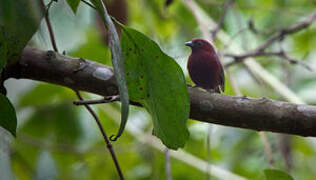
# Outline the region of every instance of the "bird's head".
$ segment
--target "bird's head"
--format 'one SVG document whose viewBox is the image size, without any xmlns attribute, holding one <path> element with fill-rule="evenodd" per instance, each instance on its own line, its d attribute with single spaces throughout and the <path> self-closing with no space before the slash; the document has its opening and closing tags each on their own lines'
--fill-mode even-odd
<svg viewBox="0 0 316 180">
<path fill-rule="evenodd" d="M 213 46 L 207 41 L 202 39 L 196 38 L 195 38 L 190 41 L 186 42 L 185 45 L 190 47 L 194 53 L 194 51 L 207 51 L 209 52 L 210 50 L 211 52 L 214 51 Z"/>
</svg>

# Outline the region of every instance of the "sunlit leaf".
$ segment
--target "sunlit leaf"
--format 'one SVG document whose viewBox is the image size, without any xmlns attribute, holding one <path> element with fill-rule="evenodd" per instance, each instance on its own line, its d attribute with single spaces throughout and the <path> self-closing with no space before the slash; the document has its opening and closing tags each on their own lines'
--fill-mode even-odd
<svg viewBox="0 0 316 180">
<path fill-rule="evenodd" d="M 130 28 L 121 25 L 123 29 L 121 42 L 125 60 L 126 76 L 131 100 L 141 103 L 150 113 L 152 115 L 154 127 L 154 135 L 160 138 L 165 145 L 169 148 L 176 149 L 180 147 L 183 147 L 188 138 L 189 134 L 186 125 L 187 120 L 189 117 L 189 110 L 190 106 L 188 93 L 184 76 L 182 71 L 178 64 L 170 57 L 161 51 L 158 45 L 143 34 Z"/>
<path fill-rule="evenodd" d="M 15 61 L 19 59 L 20 54 L 26 45 L 38 28 L 41 19 L 44 14 L 39 0 L 33 1 L 17 0 L 11 1 L 13 0 L 0 0 L 0 26 L 2 26 L 4 38 L 1 39 L 6 42 L 7 52 L 6 58 L 11 61 Z"/>
<path fill-rule="evenodd" d="M 264 173 L 266 180 L 294 180 L 290 175 L 283 171 L 274 169 L 266 169 L 265 168 Z"/>
<path fill-rule="evenodd" d="M 13 106 L 7 97 L 0 93 L 0 126 L 9 131 L 12 135 L 16 136 L 17 121 L 16 114 L 15 110 Z"/>
</svg>

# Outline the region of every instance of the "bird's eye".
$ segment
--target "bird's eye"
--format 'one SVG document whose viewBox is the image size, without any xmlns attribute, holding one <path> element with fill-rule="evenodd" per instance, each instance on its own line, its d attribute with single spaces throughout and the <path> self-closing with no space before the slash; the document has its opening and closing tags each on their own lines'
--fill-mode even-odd
<svg viewBox="0 0 316 180">
<path fill-rule="evenodd" d="M 202 42 L 200 41 L 198 41 L 196 42 L 197 46 L 202 46 Z"/>
</svg>

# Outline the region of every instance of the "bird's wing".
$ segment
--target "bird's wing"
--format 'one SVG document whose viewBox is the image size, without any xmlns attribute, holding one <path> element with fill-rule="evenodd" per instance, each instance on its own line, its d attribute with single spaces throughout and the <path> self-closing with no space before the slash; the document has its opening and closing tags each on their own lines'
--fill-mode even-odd
<svg viewBox="0 0 316 180">
<path fill-rule="evenodd" d="M 222 92 L 224 92 L 225 88 L 225 79 L 224 70 L 222 65 L 219 61 L 220 65 L 220 72 L 221 70 L 220 75 L 220 87 Z"/>
<path fill-rule="evenodd" d="M 218 65 L 220 68 L 220 84 L 219 82 L 220 86 L 220 89 L 223 93 L 225 89 L 225 76 L 223 67 L 221 61 L 220 61 L 218 56 L 216 55 L 218 54 L 215 54 L 216 60 L 218 64 Z"/>
</svg>

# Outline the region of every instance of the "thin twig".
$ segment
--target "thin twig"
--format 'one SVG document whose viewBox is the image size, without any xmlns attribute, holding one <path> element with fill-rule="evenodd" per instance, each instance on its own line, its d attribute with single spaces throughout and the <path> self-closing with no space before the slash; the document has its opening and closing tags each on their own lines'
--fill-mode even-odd
<svg viewBox="0 0 316 180">
<path fill-rule="evenodd" d="M 224 55 L 230 57 L 234 58 L 234 62 L 229 63 L 226 65 L 227 67 L 235 63 L 241 62 L 242 61 L 247 58 L 251 57 L 262 56 L 277 56 L 287 60 L 291 63 L 294 64 L 299 64 L 311 71 L 313 70 L 305 64 L 300 61 L 295 60 L 287 55 L 283 50 L 279 52 L 266 52 L 267 47 L 268 48 L 274 43 L 283 39 L 287 35 L 295 33 L 303 29 L 305 29 L 313 23 L 316 19 L 316 11 L 313 12 L 313 13 L 304 20 L 293 25 L 287 28 L 281 30 L 271 37 L 267 39 L 264 43 L 259 46 L 254 50 L 241 55 L 228 54 Z"/>
<path fill-rule="evenodd" d="M 265 56 L 278 56 L 282 53 L 280 52 L 269 52 L 261 51 L 257 51 L 255 52 L 251 52 L 240 55 L 230 54 L 228 54 L 230 53 L 224 54 L 224 56 L 233 58 L 236 62 L 242 61 L 242 60 L 250 57 Z M 228 66 L 229 66 L 229 64 L 225 65 Z"/>
<path fill-rule="evenodd" d="M 273 168 L 274 166 L 274 161 L 272 155 L 272 149 L 270 144 L 264 132 L 262 131 L 260 131 L 259 134 L 260 138 L 263 143 L 265 152 L 267 157 L 269 161 L 270 168 Z"/>
<path fill-rule="evenodd" d="M 45 19 L 47 26 L 51 42 L 52 46 L 54 50 L 54 51 L 58 52 L 57 46 L 56 43 L 54 36 L 54 34 L 51 24 L 49 17 L 49 9 L 51 2 L 49 5 L 47 9 L 46 8 L 43 0 L 40 0 L 41 5 L 43 10 L 45 13 Z"/>
<path fill-rule="evenodd" d="M 301 61 L 296 60 L 290 57 L 283 51 L 281 51 L 281 52 L 278 56 L 288 61 L 292 64 L 298 64 L 302 66 L 308 70 L 310 71 L 314 71 L 313 68 L 312 68 L 305 63 Z M 304 58 L 305 57 L 301 58 L 304 59 Z"/>
<path fill-rule="evenodd" d="M 108 149 L 110 153 L 116 167 L 116 168 L 121 180 L 123 180 L 124 179 L 123 174 L 120 167 L 114 151 L 112 145 L 107 136 L 105 130 L 104 130 L 102 125 L 98 117 L 95 112 L 94 112 L 90 106 L 85 104 L 85 107 L 93 117 L 95 120 L 99 128 L 106 143 Z M 74 90 L 76 94 L 79 99 L 79 100 L 84 101 L 82 97 L 79 92 L 80 91 Z"/>
<path fill-rule="evenodd" d="M 122 180 L 124 179 L 122 172 L 119 165 L 115 154 L 111 143 L 110 142 L 105 132 L 99 119 L 96 114 L 89 105 L 84 105 L 85 107 L 93 117 L 95 120 L 103 136 L 106 143 L 108 149 L 110 153 L 115 165 L 120 178 Z M 54 51 L 58 52 L 57 45 L 56 47 L 55 39 L 53 31 L 48 14 L 48 9 L 46 10 L 43 0 L 40 0 L 41 4 L 44 11 L 46 11 L 45 18 L 45 19 L 48 29 L 51 41 Z M 84 101 L 78 90 L 74 90 L 78 98 L 82 101 Z"/>
<path fill-rule="evenodd" d="M 218 22 L 216 27 L 212 32 L 212 40 L 214 41 L 218 32 L 221 28 L 222 26 L 228 11 L 233 2 L 233 0 L 227 0 L 224 5 L 224 9 L 222 14 Z"/>
<path fill-rule="evenodd" d="M 120 101 L 120 99 L 119 95 L 113 95 L 115 96 L 110 96 L 103 98 L 105 99 L 89 100 L 77 101 L 73 101 L 73 104 L 76 105 L 80 106 L 81 105 L 92 105 L 108 103 Z M 132 105 L 142 107 L 142 104 L 139 103 L 134 101 L 130 101 L 130 105 Z"/>
<path fill-rule="evenodd" d="M 255 51 L 264 51 L 264 50 L 275 42 L 279 40 L 281 40 L 287 35 L 295 33 L 303 29 L 306 29 L 309 25 L 313 23 L 313 22 L 316 18 L 316 12 L 315 10 L 312 14 L 303 21 L 297 23 L 293 25 L 288 28 L 280 30 L 280 31 L 273 36 L 266 40 L 263 44 L 258 47 Z"/>
<path fill-rule="evenodd" d="M 242 61 L 250 57 L 267 56 L 276 56 L 286 60 L 292 64 L 298 64 L 302 66 L 308 70 L 311 71 L 313 71 L 313 69 L 303 62 L 295 59 L 288 56 L 287 53 L 282 50 L 281 51 L 275 52 L 257 51 L 251 51 L 251 52 L 240 55 L 230 54 L 224 54 L 224 56 L 233 58 L 234 59 L 233 61 L 226 64 L 225 63 L 225 67 L 228 67 L 234 64 Z"/>
<path fill-rule="evenodd" d="M 76 105 L 89 105 L 100 104 L 113 102 L 121 100 L 120 99 L 118 95 L 114 95 L 116 96 L 104 97 L 103 99 L 91 100 L 77 101 L 73 101 L 73 104 Z"/>
<path fill-rule="evenodd" d="M 96 9 L 96 7 L 89 2 L 85 0 L 81 0 L 82 2 L 94 9 Z"/>
<path fill-rule="evenodd" d="M 280 31 L 280 28 L 274 27 L 267 29 L 262 30 L 258 30 L 255 26 L 254 21 L 253 23 L 253 19 L 249 19 L 248 22 L 247 30 L 248 28 L 252 33 L 257 34 L 266 35 L 270 34 L 274 32 Z"/>
</svg>

